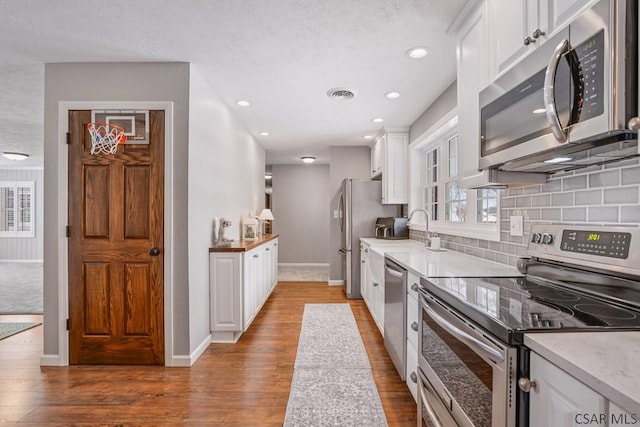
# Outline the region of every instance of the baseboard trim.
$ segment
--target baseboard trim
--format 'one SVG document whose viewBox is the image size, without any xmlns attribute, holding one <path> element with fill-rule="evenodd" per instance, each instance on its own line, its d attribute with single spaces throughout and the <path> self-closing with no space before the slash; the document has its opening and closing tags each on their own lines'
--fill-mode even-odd
<svg viewBox="0 0 640 427">
<path fill-rule="evenodd" d="M 281 267 L 329 267 L 329 263 L 279 263 L 278 266 Z"/>
<path fill-rule="evenodd" d="M 0 263 L 43 263 L 43 259 L 0 259 Z"/>
<path fill-rule="evenodd" d="M 41 356 L 40 361 L 40 366 L 64 366 L 60 361 L 60 356 L 56 354 L 45 354 Z"/>
<path fill-rule="evenodd" d="M 344 285 L 344 280 L 329 280 L 328 282 L 329 286 L 340 286 Z"/>
<path fill-rule="evenodd" d="M 207 349 L 211 341 L 211 334 L 207 335 L 190 355 L 174 355 L 168 363 L 165 363 L 165 366 L 170 367 L 191 367 Z"/>
</svg>

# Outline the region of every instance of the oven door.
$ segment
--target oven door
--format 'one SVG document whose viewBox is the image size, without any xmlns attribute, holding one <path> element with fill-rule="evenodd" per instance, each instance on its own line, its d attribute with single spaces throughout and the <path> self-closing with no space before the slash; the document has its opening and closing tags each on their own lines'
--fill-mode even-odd
<svg viewBox="0 0 640 427">
<path fill-rule="evenodd" d="M 457 313 L 432 294 L 420 288 L 419 374 L 419 407 L 420 416 L 427 425 L 442 426 L 451 425 L 485 427 L 516 426 L 516 408 L 517 348 L 504 345 Z"/>
</svg>

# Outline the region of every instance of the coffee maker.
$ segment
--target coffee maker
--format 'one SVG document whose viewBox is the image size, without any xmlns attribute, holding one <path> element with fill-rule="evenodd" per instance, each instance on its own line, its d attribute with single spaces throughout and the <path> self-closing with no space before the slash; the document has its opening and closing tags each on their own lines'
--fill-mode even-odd
<svg viewBox="0 0 640 427">
<path fill-rule="evenodd" d="M 380 217 L 376 219 L 375 230 L 375 237 L 379 239 L 387 239 L 391 240 L 404 239 L 409 239 L 409 231 L 407 223 L 407 218 L 401 217 Z"/>
</svg>

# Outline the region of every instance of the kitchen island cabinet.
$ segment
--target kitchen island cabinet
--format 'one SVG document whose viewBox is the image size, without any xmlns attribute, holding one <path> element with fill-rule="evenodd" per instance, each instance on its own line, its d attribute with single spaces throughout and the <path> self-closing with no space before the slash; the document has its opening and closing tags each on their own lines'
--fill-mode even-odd
<svg viewBox="0 0 640 427">
<path fill-rule="evenodd" d="M 242 240 L 223 245 L 210 248 L 210 323 L 212 342 L 236 342 L 248 328 L 270 295 L 277 283 L 278 236 L 268 234 L 255 241 L 246 241 Z"/>
</svg>

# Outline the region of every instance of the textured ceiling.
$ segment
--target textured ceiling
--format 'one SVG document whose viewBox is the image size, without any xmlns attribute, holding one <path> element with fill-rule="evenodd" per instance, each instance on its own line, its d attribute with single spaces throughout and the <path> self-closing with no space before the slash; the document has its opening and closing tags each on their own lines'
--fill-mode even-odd
<svg viewBox="0 0 640 427">
<path fill-rule="evenodd" d="M 455 39 L 445 32 L 468 0 L 80 0 L 0 0 L 0 150 L 28 151 L 34 157 L 21 165 L 42 164 L 44 62 L 180 61 L 193 63 L 266 149 L 268 163 L 296 163 L 301 155 L 315 155 L 321 160 L 328 161 L 328 147 L 332 145 L 368 145 L 362 135 L 376 133 L 382 125 L 388 128 L 407 127 L 455 80 Z M 328 99 L 326 92 L 333 87 L 348 87 L 357 94 L 350 102 Z M 408 48 L 427 45 L 431 52 L 425 59 L 413 60 L 404 55 Z M 401 97 L 391 101 L 383 96 L 388 91 L 400 91 Z M 249 100 L 252 105 L 243 109 L 234 103 L 240 99 Z M 370 122 L 375 117 L 385 118 L 383 125 Z M 13 163 L 0 157 L 0 166 Z M 260 131 L 269 131 L 270 137 L 259 136 Z"/>
</svg>

